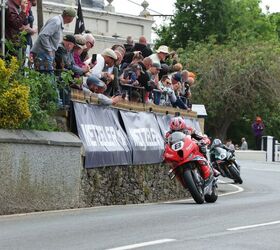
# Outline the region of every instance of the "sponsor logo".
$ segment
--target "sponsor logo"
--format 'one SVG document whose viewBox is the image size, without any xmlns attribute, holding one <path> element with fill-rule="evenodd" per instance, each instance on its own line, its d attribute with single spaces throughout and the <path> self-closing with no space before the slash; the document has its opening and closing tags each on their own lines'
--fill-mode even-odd
<svg viewBox="0 0 280 250">
<path fill-rule="evenodd" d="M 143 148 L 150 147 L 156 147 L 160 149 L 164 149 L 164 142 L 161 135 L 160 136 L 159 132 L 152 128 L 130 128 L 128 131 L 133 141 L 135 147 L 145 147 Z"/>
<path fill-rule="evenodd" d="M 89 124 L 81 124 L 81 129 L 83 133 L 85 143 L 86 142 L 87 147 L 95 147 L 100 146 L 109 147 L 113 147 L 118 151 L 122 151 L 127 148 L 128 148 L 127 143 L 123 134 L 122 131 L 111 126 L 104 126 Z"/>
</svg>

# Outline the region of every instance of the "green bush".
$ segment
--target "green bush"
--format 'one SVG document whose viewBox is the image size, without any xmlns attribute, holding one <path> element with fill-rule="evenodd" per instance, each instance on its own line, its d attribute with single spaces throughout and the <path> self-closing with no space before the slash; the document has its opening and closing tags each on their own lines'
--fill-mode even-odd
<svg viewBox="0 0 280 250">
<path fill-rule="evenodd" d="M 29 109 L 29 94 L 30 90 L 28 86 L 22 85 L 18 82 L 14 76 L 18 70 L 18 61 L 13 57 L 8 66 L 4 60 L 0 59 L 0 82 L 1 86 L 0 91 L 0 128 L 19 128 L 21 124 L 32 116 Z"/>
<path fill-rule="evenodd" d="M 12 57 L 8 63 L 0 58 L 0 128 L 10 128 L 33 129 L 53 131 L 58 129 L 53 117 L 58 108 L 58 97 L 57 88 L 64 88 L 64 82 L 68 83 L 69 79 L 71 79 L 71 73 L 63 73 L 62 80 L 63 86 L 57 86 L 57 78 L 53 75 L 40 73 L 32 69 L 20 67 L 23 64 L 14 57 Z"/>
</svg>

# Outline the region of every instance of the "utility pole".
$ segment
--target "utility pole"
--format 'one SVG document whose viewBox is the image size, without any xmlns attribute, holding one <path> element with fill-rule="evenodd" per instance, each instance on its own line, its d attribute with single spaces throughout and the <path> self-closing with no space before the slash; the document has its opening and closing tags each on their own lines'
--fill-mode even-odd
<svg viewBox="0 0 280 250">
<path fill-rule="evenodd" d="M 2 30 L 1 35 L 1 51 L 4 58 L 5 55 L 5 14 L 6 4 L 6 0 L 1 0 L 1 32 Z"/>
<path fill-rule="evenodd" d="M 40 32 L 41 28 L 42 28 L 44 23 L 43 18 L 43 5 L 42 0 L 37 0 L 37 19 L 38 29 L 38 33 Z"/>
</svg>

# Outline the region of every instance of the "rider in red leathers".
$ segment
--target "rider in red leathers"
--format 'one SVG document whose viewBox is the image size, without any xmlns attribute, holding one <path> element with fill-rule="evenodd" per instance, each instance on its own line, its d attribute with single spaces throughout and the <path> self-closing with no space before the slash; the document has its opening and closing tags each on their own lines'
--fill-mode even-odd
<svg viewBox="0 0 280 250">
<path fill-rule="evenodd" d="M 197 145 L 199 146 L 200 150 L 200 151 L 204 156 L 207 160 L 207 147 L 210 143 L 210 139 L 205 135 L 203 135 L 196 131 L 194 128 L 187 125 L 186 124 L 183 118 L 178 116 L 171 119 L 170 126 L 170 130 L 166 133 L 165 137 L 166 141 L 170 135 L 174 132 L 182 132 L 186 134 L 186 135 L 190 135 L 193 138 L 198 141 Z M 216 178 L 220 173 L 216 170 L 206 164 L 206 165 L 201 166 L 201 171 L 203 172 L 203 176 L 204 180 L 207 180 L 211 175 L 212 172 Z"/>
</svg>

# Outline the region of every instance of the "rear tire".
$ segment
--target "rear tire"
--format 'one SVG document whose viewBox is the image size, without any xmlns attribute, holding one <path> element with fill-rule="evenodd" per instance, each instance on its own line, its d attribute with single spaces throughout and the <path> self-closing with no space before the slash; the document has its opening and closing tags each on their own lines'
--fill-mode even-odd
<svg viewBox="0 0 280 250">
<path fill-rule="evenodd" d="M 204 202 L 203 188 L 202 187 L 202 186 L 198 184 L 200 183 L 196 183 L 195 178 L 193 178 L 193 174 L 195 174 L 190 170 L 185 170 L 183 176 L 185 184 L 192 196 L 196 203 L 201 204 L 205 203 Z"/>
<path fill-rule="evenodd" d="M 236 183 L 242 184 L 243 182 L 242 178 L 240 177 L 240 173 L 237 168 L 233 165 L 232 164 L 229 168 L 229 171 L 233 179 Z"/>
</svg>

